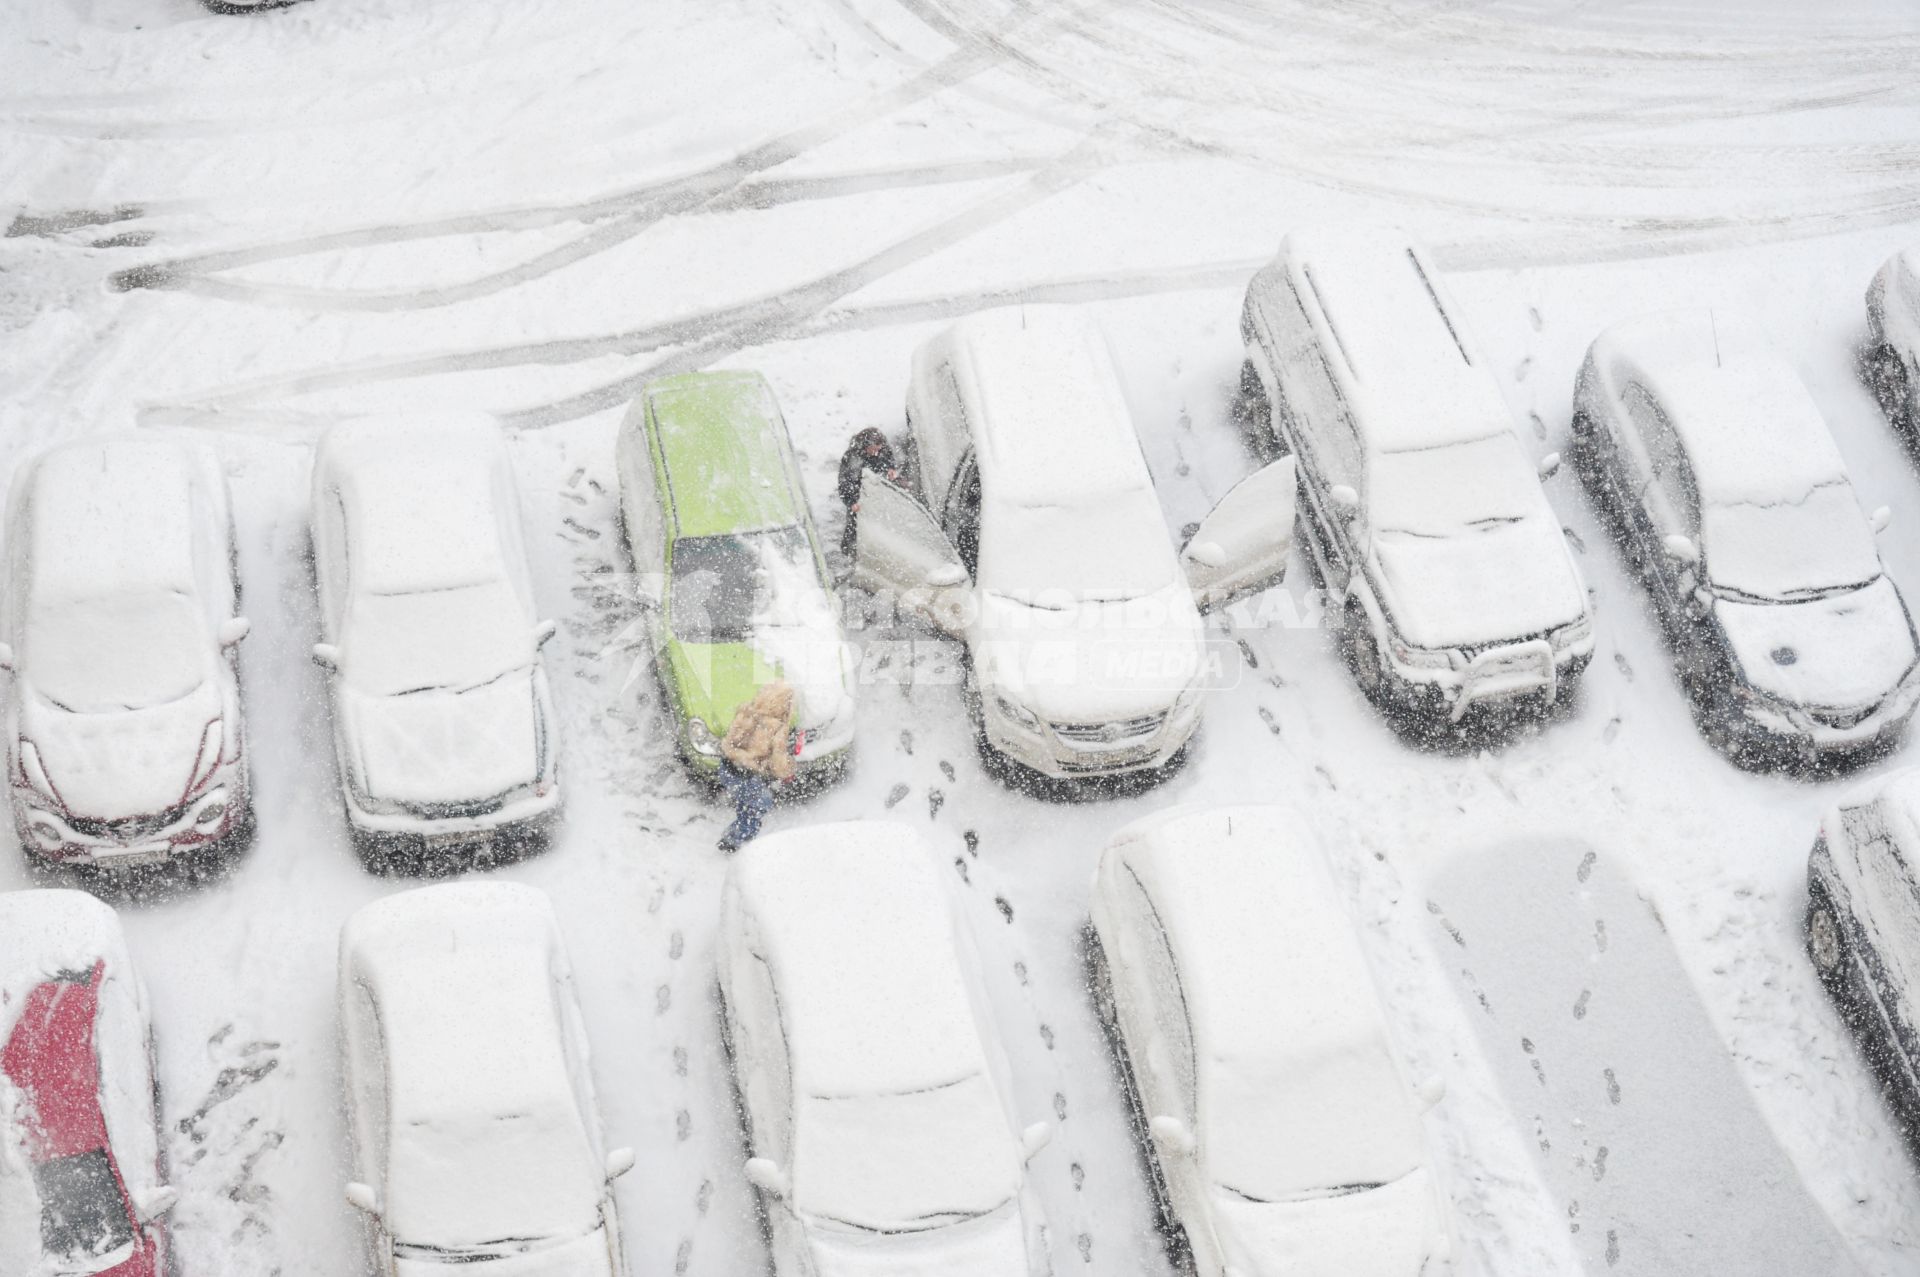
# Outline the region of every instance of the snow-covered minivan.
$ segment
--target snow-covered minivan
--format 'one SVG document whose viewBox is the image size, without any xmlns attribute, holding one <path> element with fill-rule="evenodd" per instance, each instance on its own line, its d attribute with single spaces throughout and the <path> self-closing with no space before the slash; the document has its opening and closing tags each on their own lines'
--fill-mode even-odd
<svg viewBox="0 0 1920 1277">
<path fill-rule="evenodd" d="M 1207 1277 L 1442 1277 L 1452 1251 L 1451 1232 L 1421 1114 L 1440 1094 L 1438 1081 L 1414 1087 L 1395 1048 L 1358 938 L 1316 842 L 1287 807 L 1173 808 L 1131 824 L 1115 835 L 1100 858 L 1093 884 L 1088 956 L 1095 1007 L 1118 1057 L 1138 1136 L 1148 1147 L 1153 1188 L 1181 1270 Z"/>
<path fill-rule="evenodd" d="M 329 676 L 337 766 L 348 820 L 364 852 L 385 860 L 475 854 L 546 830 L 560 806 L 555 713 L 539 647 L 555 633 L 555 623 L 537 618 L 514 478 L 503 433 L 489 422 L 451 417 L 354 420 L 331 428 L 319 445 L 312 474 L 311 530 L 321 634 L 312 656 Z"/>
<path fill-rule="evenodd" d="M 1008 1067 L 977 979 L 977 960 L 939 869 L 912 828 L 892 822 L 849 822 L 785 831 L 749 843 L 729 865 L 717 946 L 724 1029 L 751 1145 L 745 1173 L 764 1203 L 776 1277 L 875 1277 L 886 1274 L 1046 1277 L 1051 1271 L 1046 1230 L 1025 1164 L 1048 1140 L 1048 1123 L 1020 1124 L 1013 1114 Z"/>
<path fill-rule="evenodd" d="M 1425 251 L 1402 232 L 1368 227 L 1321 226 L 1293 231 L 1249 285 L 1239 324 L 1247 362 L 1242 385 L 1266 397 L 1277 437 L 1299 460 L 1301 520 L 1308 554 L 1338 608 L 1346 657 L 1363 692 L 1396 711 L 1460 721 L 1472 707 L 1564 697 L 1591 657 L 1595 641 L 1587 592 L 1560 523 L 1539 486 L 1557 460 L 1537 464 L 1525 455 L 1500 389 Z"/>
<path fill-rule="evenodd" d="M 1920 422 L 1920 245 L 1912 245 L 1896 253 L 1886 261 L 1871 281 L 1866 297 L 1870 350 L 1874 360 L 1875 389 L 1895 424 L 1911 429 Z"/>
<path fill-rule="evenodd" d="M 853 580 L 968 644 L 969 698 L 985 745 L 1051 779 L 1110 775 L 1165 767 L 1182 750 L 1198 726 L 1205 660 L 1202 614 L 1281 580 L 1290 548 L 1294 481 L 1290 457 L 1269 465 L 1234 486 L 1176 555 L 1111 354 L 1099 331 L 1072 308 L 1033 306 L 976 313 L 923 344 L 914 355 L 907 406 L 909 490 L 869 472 L 864 476 Z"/>
<path fill-rule="evenodd" d="M 1907 606 L 1882 562 L 1874 539 L 1890 512 L 1864 513 L 1821 412 L 1792 368 L 1737 316 L 1700 310 L 1653 314 L 1618 323 L 1596 338 L 1579 372 L 1574 399 L 1575 452 L 1599 504 L 1613 516 L 1675 648 L 1676 665 L 1708 739 L 1737 759 L 1813 762 L 1823 756 L 1865 752 L 1900 735 L 1920 699 L 1920 647 Z"/>
<path fill-rule="evenodd" d="M 203 859 L 242 842 L 253 819 L 236 647 L 250 627 L 241 616 L 226 479 L 216 456 L 205 447 L 154 435 L 81 439 L 26 461 L 14 478 L 8 506 L 7 559 L 0 665 L 12 670 L 4 691 L 5 736 L 13 813 L 23 849 L 41 860 L 115 868 L 179 859 Z"/>
<path fill-rule="evenodd" d="M 353 1167 L 345 1198 L 364 1215 L 377 1277 L 625 1277 L 627 1270 L 611 1182 L 635 1164 L 631 1148 L 605 1149 L 591 1075 L 587 1038 L 556 916 L 544 892 L 524 885 L 492 881 L 443 884 L 402 892 L 360 907 L 341 930 L 337 989 Z"/>
</svg>

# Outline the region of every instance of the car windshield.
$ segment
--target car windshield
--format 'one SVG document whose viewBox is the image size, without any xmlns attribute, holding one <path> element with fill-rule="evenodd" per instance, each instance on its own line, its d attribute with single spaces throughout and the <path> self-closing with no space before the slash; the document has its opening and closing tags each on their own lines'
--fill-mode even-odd
<svg viewBox="0 0 1920 1277">
<path fill-rule="evenodd" d="M 1419 1166 L 1423 1160 L 1419 1122 L 1392 1060 L 1379 1040 L 1366 1040 L 1307 1059 L 1257 1065 L 1218 1060 L 1201 1082 L 1205 1129 L 1201 1135 L 1211 1179 L 1222 1191 L 1247 1200 L 1269 1202 L 1358 1191 L 1396 1180 Z"/>
<path fill-rule="evenodd" d="M 989 504 L 982 514 L 977 578 L 983 588 L 1017 601 L 1032 601 L 1052 594 L 1088 602 L 1138 599 L 1166 588 L 1175 578 L 1177 564 L 1159 503 L 1150 488 L 1135 488 L 1113 493 L 1102 493 L 1053 504 Z"/>
<path fill-rule="evenodd" d="M 797 1114 L 794 1163 L 796 1208 L 822 1222 L 856 1230 L 889 1232 L 924 1230 L 989 1213 L 1011 1199 L 1018 1187 L 1019 1161 L 996 1091 L 986 1074 L 976 1073 L 956 1080 L 910 1091 L 851 1096 L 804 1095 Z"/>
<path fill-rule="evenodd" d="M 676 540 L 672 551 L 671 622 L 674 635 L 684 642 L 710 644 L 745 642 L 757 627 L 803 624 L 824 600 L 824 589 L 809 540 L 801 527 L 791 525 L 757 532 L 693 537 Z"/>
<path fill-rule="evenodd" d="M 1436 538 L 1452 538 L 1517 524 L 1539 511 L 1541 505 L 1536 476 L 1510 435 L 1505 433 L 1443 447 L 1383 453 L 1369 460 L 1367 514 L 1375 534 Z"/>
<path fill-rule="evenodd" d="M 369 695 L 392 696 L 435 690 L 459 691 L 484 684 L 531 663 L 534 657 L 534 628 L 515 592 L 505 579 L 453 588 L 403 593 L 362 593 L 354 597 L 343 632 L 342 670 L 355 686 Z"/>
<path fill-rule="evenodd" d="M 177 591 L 156 591 L 97 598 L 36 601 L 30 608 L 22 636 L 21 668 L 28 673 L 37 692 L 57 707 L 72 713 L 113 713 L 146 708 L 178 700 L 196 690 L 207 678 L 209 637 L 190 596 Z"/>
<path fill-rule="evenodd" d="M 133 1226 L 106 1150 L 96 1149 L 83 1153 L 51 1159 L 34 1166 L 35 1186 L 41 1201 L 41 1246 L 58 1272 L 97 1272 L 105 1262 L 134 1241 Z"/>
<path fill-rule="evenodd" d="M 1855 589 L 1881 576 L 1882 568 L 1873 538 L 1848 481 L 1842 477 L 1816 486 L 1797 501 L 1727 503 L 1707 506 L 1703 514 L 1701 546 L 1708 575 L 1715 590 L 1762 601 L 1797 601 Z"/>
<path fill-rule="evenodd" d="M 481 1112 L 412 1123 L 393 1145 L 388 1181 L 393 1198 L 389 1211 L 398 1249 L 410 1254 L 479 1257 L 516 1253 L 558 1240 L 583 1235 L 597 1225 L 599 1202 L 604 1187 L 593 1172 L 595 1160 L 576 1112 L 563 1106 L 535 1101 L 512 1112 Z"/>
</svg>

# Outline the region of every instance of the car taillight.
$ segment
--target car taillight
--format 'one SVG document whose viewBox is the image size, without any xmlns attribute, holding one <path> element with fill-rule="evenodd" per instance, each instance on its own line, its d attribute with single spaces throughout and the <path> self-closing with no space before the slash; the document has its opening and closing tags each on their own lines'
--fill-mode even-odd
<svg viewBox="0 0 1920 1277">
<path fill-rule="evenodd" d="M 206 786 L 212 779 L 219 766 L 224 737 L 223 723 L 218 718 L 206 724 L 190 778 L 185 793 L 185 797 L 191 797 Z"/>
</svg>

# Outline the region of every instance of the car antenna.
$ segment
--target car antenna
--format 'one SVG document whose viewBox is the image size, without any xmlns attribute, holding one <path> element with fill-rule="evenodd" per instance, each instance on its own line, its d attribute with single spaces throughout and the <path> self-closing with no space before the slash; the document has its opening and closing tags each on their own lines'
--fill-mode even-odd
<svg viewBox="0 0 1920 1277">
<path fill-rule="evenodd" d="M 1720 350 L 1717 337 L 1717 319 L 1713 309 L 1709 307 L 1710 326 L 1712 333 L 1716 359 L 1716 368 L 1722 367 Z"/>
</svg>

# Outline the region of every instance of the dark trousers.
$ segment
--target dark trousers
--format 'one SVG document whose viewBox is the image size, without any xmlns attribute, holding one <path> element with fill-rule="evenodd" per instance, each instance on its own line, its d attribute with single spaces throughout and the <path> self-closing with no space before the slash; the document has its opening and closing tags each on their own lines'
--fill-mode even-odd
<svg viewBox="0 0 1920 1277">
<path fill-rule="evenodd" d="M 842 556 L 851 564 L 856 550 L 858 514 L 849 507 L 839 545 Z"/>
<path fill-rule="evenodd" d="M 721 840 L 733 846 L 741 845 L 757 836 L 764 818 L 772 809 L 774 801 L 772 788 L 767 779 L 757 774 L 741 771 L 723 760 L 719 772 L 719 780 L 733 799 L 736 814 Z"/>
</svg>

